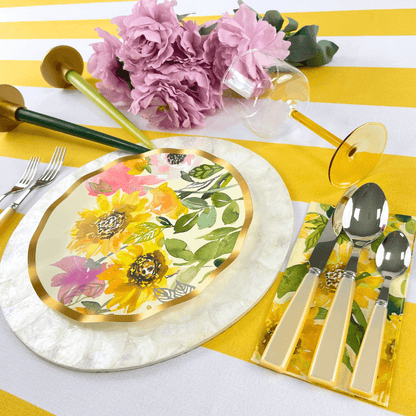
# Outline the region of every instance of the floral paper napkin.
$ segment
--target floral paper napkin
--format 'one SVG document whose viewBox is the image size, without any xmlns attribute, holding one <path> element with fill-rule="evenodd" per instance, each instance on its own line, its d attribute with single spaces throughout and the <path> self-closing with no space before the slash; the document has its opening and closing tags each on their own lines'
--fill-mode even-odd
<svg viewBox="0 0 416 416">
<path fill-rule="evenodd" d="M 375 254 L 380 243 L 389 232 L 399 230 L 406 234 L 413 252 L 416 217 L 395 214 L 389 217 L 389 221 L 383 235 L 361 252 L 358 268 L 352 312 L 344 355 L 337 384 L 333 389 L 347 394 L 354 395 L 347 388 L 364 333 L 373 307 L 378 296 L 383 279 L 376 267 Z M 258 343 L 252 357 L 253 362 L 260 364 L 260 358 L 275 328 L 279 322 L 295 292 L 308 270 L 308 260 L 334 208 L 330 206 L 312 202 L 309 209 L 268 315 Z M 342 231 L 321 276 L 315 296 L 305 324 L 289 365 L 285 374 L 308 381 L 307 376 L 311 362 L 326 315 L 344 269 L 353 245 Z M 383 342 L 381 359 L 374 396 L 365 400 L 387 407 L 389 398 L 403 311 L 408 283 L 409 269 L 405 274 L 393 280 L 390 287 L 390 297 L 388 305 L 388 313 Z"/>
</svg>

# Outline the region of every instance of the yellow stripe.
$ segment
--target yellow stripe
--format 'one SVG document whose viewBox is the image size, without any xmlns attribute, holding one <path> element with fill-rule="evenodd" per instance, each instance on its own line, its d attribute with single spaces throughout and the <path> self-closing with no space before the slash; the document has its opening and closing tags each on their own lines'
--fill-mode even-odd
<svg viewBox="0 0 416 416">
<path fill-rule="evenodd" d="M 334 151 L 326 148 L 290 145 L 285 144 L 232 140 L 234 142 L 248 148 L 268 161 L 279 172 L 289 191 L 292 200 L 305 202 L 318 201 L 325 203 L 336 203 L 342 195 L 343 191 L 330 185 L 327 174 L 329 163 Z M 23 123 L 14 130 L 6 134 L 0 134 L 0 156 L 13 157 L 27 160 L 32 156 L 40 156 L 44 162 L 48 161 L 55 146 L 66 146 L 68 150 L 65 162 L 65 166 L 79 167 L 111 151 L 111 148 L 88 141 Z M 416 175 L 416 157 L 411 157 L 384 154 L 376 169 L 365 179 L 379 184 L 387 195 L 391 212 L 408 215 L 416 215 L 416 194 L 414 190 L 414 179 Z M 135 141 L 122 128 L 106 128 L 89 126 L 94 129 L 133 142 Z M 165 133 L 144 131 L 144 133 L 149 139 L 178 136 L 178 133 Z M 317 143 L 323 139 L 316 137 Z M 36 143 L 35 150 L 32 143 Z"/>
<path fill-rule="evenodd" d="M 409 91 L 416 91 L 416 68 L 371 68 L 349 67 L 320 67 L 318 68 L 306 68 L 302 70 L 309 79 L 311 90 L 311 102 L 319 102 L 389 106 L 408 107 L 416 107 L 416 94 L 409 93 Z M 40 72 L 40 61 L 26 61 L 6 60 L 0 62 L 0 83 L 18 86 L 43 87 L 51 87 L 44 80 Z M 94 87 L 96 81 L 85 69 L 82 76 Z M 391 82 L 392 79 L 400 80 L 400 82 Z"/>
<path fill-rule="evenodd" d="M 15 416 L 51 416 L 52 414 L 38 407 L 15 396 L 11 394 L 4 391 L 0 390 L 0 407 L 2 415 Z"/>
<path fill-rule="evenodd" d="M 416 9 L 397 9 L 395 10 L 373 10 L 351 11 L 319 12 L 287 13 L 283 15 L 291 17 L 298 21 L 299 27 L 314 24 L 319 26 L 319 36 L 405 36 L 416 35 Z M 81 38 L 97 38 L 94 28 L 99 27 L 113 34 L 117 33 L 116 26 L 111 24 L 109 19 L 97 20 L 61 21 L 22 22 L 0 23 L 0 39 L 47 39 L 52 37 L 56 39 Z M 213 16 L 190 16 L 184 20 L 194 20 L 199 24 L 212 20 L 218 20 L 220 15 Z M 401 23 L 397 25 L 391 25 L 393 21 Z"/>
<path fill-rule="evenodd" d="M 0 244 L 0 261 L 8 241 L 12 235 L 14 231 L 23 217 L 23 214 L 17 213 L 12 218 L 10 222 L 5 229 L 3 229 L 1 233 Z M 1 389 L 0 392 L 0 409 L 2 409 L 1 402 L 2 399 L 1 394 Z"/>
</svg>

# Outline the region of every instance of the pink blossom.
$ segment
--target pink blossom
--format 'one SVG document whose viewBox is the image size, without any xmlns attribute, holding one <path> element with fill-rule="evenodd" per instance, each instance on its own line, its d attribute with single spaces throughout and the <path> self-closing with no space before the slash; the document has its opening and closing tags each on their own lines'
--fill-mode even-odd
<svg viewBox="0 0 416 416">
<path fill-rule="evenodd" d="M 119 58 L 124 62 L 124 69 L 130 71 L 134 71 L 140 68 L 148 67 L 157 68 L 171 57 L 174 51 L 173 45 L 182 28 L 173 9 L 177 1 L 166 1 L 158 5 L 156 0 L 140 0 L 135 5 L 131 15 L 127 16 L 120 16 L 112 19 L 112 23 L 117 24 L 119 28 L 119 34 L 123 39 L 123 44 L 119 53 Z"/>
<path fill-rule="evenodd" d="M 95 196 L 98 194 L 111 195 L 115 193 L 120 189 L 129 194 L 140 191 L 139 196 L 145 195 L 146 191 L 144 190 L 144 186 L 149 185 L 156 185 L 164 181 L 153 175 L 131 175 L 127 173 L 131 168 L 126 166 L 122 163 L 118 163 L 118 164 L 107 170 L 91 178 L 85 183 L 89 194 Z"/>
<path fill-rule="evenodd" d="M 94 267 L 91 268 L 87 267 L 87 259 L 76 256 L 68 256 L 51 265 L 57 267 L 64 271 L 64 273 L 59 273 L 52 278 L 51 285 L 53 287 L 61 286 L 58 293 L 58 301 L 66 305 L 70 304 L 75 296 L 77 297 L 83 294 L 88 297 L 95 298 L 101 295 L 105 288 L 105 284 L 96 276 L 98 275 L 106 270 L 107 265 L 94 263 Z"/>
<path fill-rule="evenodd" d="M 204 44 L 205 60 L 213 63 L 213 70 L 216 77 L 221 81 L 227 69 L 237 57 L 252 49 L 259 49 L 277 57 L 283 61 L 289 54 L 290 41 L 283 41 L 284 35 L 284 31 L 276 32 L 275 28 L 265 21 L 261 20 L 257 21 L 256 13 L 243 3 L 233 17 L 226 13 L 219 19 L 217 27 L 212 31 Z"/>
<path fill-rule="evenodd" d="M 116 37 L 97 27 L 97 32 L 105 41 L 92 44 L 94 51 L 88 62 L 87 69 L 94 77 L 101 80 L 96 85 L 102 95 L 103 95 L 110 101 L 114 103 L 120 103 L 124 105 L 130 105 L 131 100 L 130 88 L 126 79 L 129 76 L 123 70 L 122 65 L 117 58 L 117 54 L 123 43 Z"/>
<path fill-rule="evenodd" d="M 174 61 L 182 63 L 185 65 L 206 64 L 206 68 L 210 66 L 210 64 L 206 63 L 204 59 L 204 43 L 207 37 L 202 37 L 199 33 L 199 27 L 196 22 L 188 20 L 190 21 L 182 22 L 183 31 L 182 29 L 175 43 L 175 51 L 173 57 Z"/>
</svg>

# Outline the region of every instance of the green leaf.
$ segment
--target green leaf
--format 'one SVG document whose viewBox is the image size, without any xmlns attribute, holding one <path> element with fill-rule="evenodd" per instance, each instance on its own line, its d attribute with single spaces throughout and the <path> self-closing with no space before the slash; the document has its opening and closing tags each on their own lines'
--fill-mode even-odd
<svg viewBox="0 0 416 416">
<path fill-rule="evenodd" d="M 217 269 L 226 259 L 220 258 L 215 260 L 214 259 L 214 264 Z"/>
<path fill-rule="evenodd" d="M 290 53 L 286 60 L 290 62 L 301 62 L 314 57 L 318 51 L 316 40 L 317 32 L 318 34 L 319 27 L 315 25 L 311 25 L 309 26 L 305 26 L 295 33 L 287 38 L 291 43 L 289 49 Z"/>
<path fill-rule="evenodd" d="M 355 354 L 358 354 L 361 343 L 365 332 L 362 326 L 357 324 L 354 322 L 350 322 L 348 330 L 347 339 L 346 343 L 351 347 Z"/>
<path fill-rule="evenodd" d="M 107 193 L 111 193 L 112 191 L 112 186 L 107 183 L 101 180 L 100 180 L 98 184 L 97 184 L 93 182 L 88 182 L 88 186 L 90 189 L 92 191 L 97 194 Z"/>
<path fill-rule="evenodd" d="M 160 222 L 163 226 L 168 227 L 173 227 L 173 224 L 169 221 L 170 220 L 166 218 L 161 216 L 157 216 L 156 218 L 158 222 Z"/>
<path fill-rule="evenodd" d="M 217 193 L 212 194 L 211 198 L 213 205 L 217 208 L 219 208 L 227 205 L 232 201 L 231 197 L 224 193 L 220 192 L 215 192 Z"/>
<path fill-rule="evenodd" d="M 414 234 L 416 229 L 416 221 L 414 219 L 410 219 L 412 220 L 407 221 L 405 227 L 406 231 L 410 234 Z"/>
<path fill-rule="evenodd" d="M 232 252 L 234 248 L 240 232 L 239 231 L 234 233 L 233 233 L 226 236 L 222 239 L 221 239 L 219 243 L 217 253 L 216 251 L 215 257 L 217 258 L 223 255 L 232 253 Z"/>
<path fill-rule="evenodd" d="M 376 253 L 378 249 L 379 246 L 385 237 L 385 236 L 383 233 L 381 236 L 372 243 L 371 244 L 371 248 L 374 253 Z"/>
<path fill-rule="evenodd" d="M 189 174 L 184 171 L 181 171 L 180 174 L 181 174 L 181 178 L 186 181 L 189 182 L 194 182 L 194 181 L 189 175 Z"/>
<path fill-rule="evenodd" d="M 350 359 L 347 348 L 345 348 L 344 351 L 342 363 L 346 365 L 348 369 L 351 373 L 353 372 L 353 368 L 351 364 Z"/>
<path fill-rule="evenodd" d="M 216 164 L 214 165 L 203 164 L 194 168 L 189 172 L 189 176 L 199 179 L 205 179 L 209 177 L 222 170 L 224 168 L 221 166 Z"/>
<path fill-rule="evenodd" d="M 357 321 L 359 325 L 361 325 L 364 330 L 367 328 L 367 322 L 365 317 L 360 307 L 359 306 L 356 301 L 353 301 L 352 312 L 353 315 Z"/>
<path fill-rule="evenodd" d="M 238 220 L 239 216 L 239 206 L 237 202 L 236 201 L 232 201 L 226 208 L 223 213 L 222 218 L 223 223 L 227 225 L 233 223 Z"/>
<path fill-rule="evenodd" d="M 130 244 L 134 242 L 136 244 L 154 239 L 158 235 L 162 232 L 165 227 L 160 225 L 149 222 L 145 222 L 134 226 L 137 230 L 129 236 L 129 238 L 123 243 Z"/>
<path fill-rule="evenodd" d="M 205 235 L 197 238 L 201 239 L 202 238 L 206 240 L 218 240 L 235 231 L 239 229 L 238 228 L 232 227 L 224 227 L 216 229 L 208 234 Z"/>
<path fill-rule="evenodd" d="M 395 213 L 394 218 L 395 218 L 399 221 L 400 221 L 404 223 L 406 223 L 412 219 L 412 217 L 411 216 L 396 214 Z"/>
<path fill-rule="evenodd" d="M 267 11 L 262 19 L 263 20 L 267 22 L 271 25 L 277 30 L 275 31 L 280 31 L 284 22 L 283 18 L 279 12 L 275 10 L 270 10 L 268 11 Z"/>
<path fill-rule="evenodd" d="M 325 40 L 321 40 L 316 44 L 317 52 L 313 57 L 308 59 L 301 63 L 305 66 L 312 67 L 322 66 L 330 62 L 335 54 L 339 48 L 335 43 Z"/>
<path fill-rule="evenodd" d="M 287 17 L 287 18 L 289 22 L 283 30 L 286 34 L 287 34 L 296 30 L 297 30 L 298 26 L 298 22 L 293 19 L 289 17 Z"/>
<path fill-rule="evenodd" d="M 327 309 L 320 307 L 319 310 L 318 314 L 316 315 L 315 319 L 325 319 L 327 315 L 328 311 Z"/>
<path fill-rule="evenodd" d="M 216 210 L 213 206 L 212 208 L 208 208 L 203 211 L 200 215 L 198 221 L 198 228 L 201 229 L 209 228 L 213 226 L 216 222 L 217 216 Z"/>
<path fill-rule="evenodd" d="M 342 245 L 345 241 L 346 242 L 348 243 L 350 240 L 347 235 L 343 232 L 341 232 L 337 240 L 338 245 Z"/>
<path fill-rule="evenodd" d="M 405 296 L 405 292 L 407 280 L 405 279 L 404 279 L 401 284 L 401 285 L 400 289 L 403 296 Z"/>
<path fill-rule="evenodd" d="M 174 228 L 174 233 L 180 233 L 188 231 L 196 224 L 197 224 L 199 213 L 197 212 L 193 212 L 195 213 L 186 214 L 180 217 L 176 222 Z"/>
<path fill-rule="evenodd" d="M 326 212 L 331 208 L 332 208 L 332 206 L 327 204 L 320 204 L 321 209 Z"/>
<path fill-rule="evenodd" d="M 289 292 L 293 292 L 297 290 L 298 287 L 308 271 L 308 266 L 307 262 L 302 264 L 298 264 L 288 267 L 285 271 L 280 284 L 278 288 L 277 293 L 278 298 L 282 297 Z"/>
<path fill-rule="evenodd" d="M 81 304 L 86 308 L 91 310 L 96 314 L 101 314 L 106 312 L 110 312 L 110 310 L 103 307 L 108 303 L 106 302 L 102 305 L 101 306 L 98 302 L 90 301 L 81 301 Z"/>
<path fill-rule="evenodd" d="M 223 175 L 214 183 L 212 187 L 208 190 L 209 192 L 204 193 L 201 198 L 206 199 L 210 197 L 216 189 L 225 188 L 228 184 L 233 178 L 231 174 L 227 172 L 227 173 Z"/>
<path fill-rule="evenodd" d="M 369 276 L 371 276 L 371 274 L 367 272 L 364 272 L 358 276 L 357 277 L 355 280 L 357 281 L 365 278 Z"/>
<path fill-rule="evenodd" d="M 200 27 L 199 29 L 199 33 L 201 36 L 208 35 L 214 30 L 217 25 L 217 22 L 208 27 Z"/>
<path fill-rule="evenodd" d="M 181 201 L 184 206 L 190 209 L 194 210 L 203 208 L 208 207 L 208 203 L 203 199 L 196 197 L 192 197 L 184 199 Z"/>
<path fill-rule="evenodd" d="M 388 316 L 392 315 L 390 314 L 395 314 L 400 315 L 402 314 L 405 301 L 405 299 L 404 298 L 396 297 L 390 294 L 389 298 L 388 307 Z"/>
<path fill-rule="evenodd" d="M 185 18 L 190 15 L 194 14 L 196 13 L 188 13 L 186 14 L 178 15 L 178 14 L 176 15 L 178 20 L 178 21 L 182 21 Z"/>
<path fill-rule="evenodd" d="M 194 255 L 196 260 L 201 261 L 207 262 L 215 258 L 216 257 L 216 253 L 218 249 L 219 243 L 219 241 L 212 241 L 199 248 L 195 253 Z"/>
<path fill-rule="evenodd" d="M 304 252 L 308 252 L 311 248 L 315 247 L 325 227 L 325 225 L 319 225 L 315 230 L 315 231 L 310 234 L 306 239 L 305 244 L 305 248 Z"/>
<path fill-rule="evenodd" d="M 187 248 L 187 243 L 181 240 L 177 239 L 166 239 L 165 242 L 165 247 L 169 254 L 174 257 L 177 258 L 181 258 L 187 261 L 187 262 L 191 262 L 194 261 L 194 254 L 188 249 Z"/>
</svg>

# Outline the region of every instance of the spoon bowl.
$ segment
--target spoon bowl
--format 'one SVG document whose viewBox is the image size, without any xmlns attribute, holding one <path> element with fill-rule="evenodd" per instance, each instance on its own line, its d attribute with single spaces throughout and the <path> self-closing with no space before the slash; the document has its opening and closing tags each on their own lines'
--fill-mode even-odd
<svg viewBox="0 0 416 416">
<path fill-rule="evenodd" d="M 409 267 L 411 260 L 411 251 L 409 243 L 405 235 L 399 231 L 395 231 L 388 234 L 378 248 L 376 256 L 376 262 L 378 270 L 384 278 L 380 293 L 372 312 L 357 358 L 349 386 L 350 391 L 366 397 L 372 397 L 374 393 L 377 376 L 380 360 L 386 318 L 390 284 L 393 279 L 402 275 Z"/>
<path fill-rule="evenodd" d="M 389 212 L 386 197 L 380 187 L 374 183 L 368 183 L 361 186 L 348 201 L 344 211 L 342 221 L 344 230 L 353 244 L 352 252 L 336 292 L 324 323 L 311 365 L 308 378 L 313 381 L 332 387 L 336 384 L 340 366 L 342 361 L 349 324 L 355 288 L 355 280 L 359 258 L 362 248 L 374 241 L 381 235 L 387 224 Z"/>
</svg>

